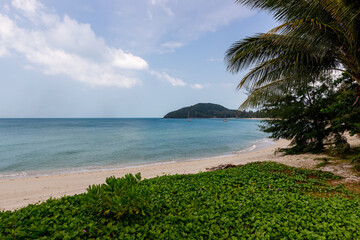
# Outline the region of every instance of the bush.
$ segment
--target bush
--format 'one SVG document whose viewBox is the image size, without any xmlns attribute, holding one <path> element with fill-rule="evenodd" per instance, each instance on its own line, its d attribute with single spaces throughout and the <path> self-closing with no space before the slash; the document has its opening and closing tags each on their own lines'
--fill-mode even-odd
<svg viewBox="0 0 360 240">
<path fill-rule="evenodd" d="M 271 134 L 271 138 L 279 139 L 281 138 L 291 140 L 290 148 L 280 149 L 287 154 L 294 154 L 310 152 L 315 153 L 322 152 L 327 144 L 331 144 L 330 155 L 343 155 L 349 151 L 350 147 L 343 135 L 347 130 L 351 134 L 355 134 L 360 132 L 359 116 L 360 116 L 360 103 L 354 106 L 352 104 L 356 98 L 356 91 L 357 85 L 345 76 L 343 76 L 335 81 L 328 77 L 324 77 L 319 81 L 323 84 L 310 83 L 304 86 L 300 86 L 292 92 L 278 98 L 277 101 L 268 100 L 264 105 L 263 111 L 265 115 L 272 119 L 263 121 L 264 125 L 261 126 L 261 130 Z"/>
<path fill-rule="evenodd" d="M 98 210 L 100 214 L 110 214 L 118 218 L 126 214 L 140 214 L 145 215 L 145 208 L 148 203 L 150 195 L 149 189 L 147 187 L 141 186 L 138 184 L 142 178 L 139 172 L 135 176 L 128 174 L 121 178 L 116 178 L 112 176 L 106 179 L 106 183 L 101 185 L 94 185 L 90 186 L 87 190 L 88 194 L 86 195 L 88 202 L 90 208 Z"/>
</svg>

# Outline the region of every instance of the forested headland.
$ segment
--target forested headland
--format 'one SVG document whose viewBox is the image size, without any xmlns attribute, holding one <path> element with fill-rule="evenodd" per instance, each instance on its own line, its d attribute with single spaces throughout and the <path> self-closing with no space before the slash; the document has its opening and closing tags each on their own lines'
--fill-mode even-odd
<svg viewBox="0 0 360 240">
<path fill-rule="evenodd" d="M 223 106 L 217 104 L 207 103 L 199 103 L 192 106 L 185 107 L 168 113 L 163 118 L 262 118 L 263 114 L 258 111 L 241 111 L 228 109 Z"/>
</svg>

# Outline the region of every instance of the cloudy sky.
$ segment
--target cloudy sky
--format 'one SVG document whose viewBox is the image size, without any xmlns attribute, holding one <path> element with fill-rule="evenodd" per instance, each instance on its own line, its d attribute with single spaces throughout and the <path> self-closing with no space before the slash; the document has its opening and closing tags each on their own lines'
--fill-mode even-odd
<svg viewBox="0 0 360 240">
<path fill-rule="evenodd" d="M 236 91 L 236 86 L 243 73 L 235 75 L 228 73 L 223 59 L 225 51 L 234 42 L 244 37 L 268 30 L 275 26 L 274 20 L 264 13 L 259 13 L 235 4 L 232 0 L 77 0 L 0 0 L 0 117 L 161 117 L 169 111 L 201 102 L 217 103 L 229 108 L 236 109 L 247 96 L 243 91 Z"/>
</svg>

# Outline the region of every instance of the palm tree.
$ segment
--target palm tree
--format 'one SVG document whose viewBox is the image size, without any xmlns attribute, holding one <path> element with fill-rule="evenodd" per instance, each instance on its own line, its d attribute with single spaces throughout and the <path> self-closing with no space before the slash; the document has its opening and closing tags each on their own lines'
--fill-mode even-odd
<svg viewBox="0 0 360 240">
<path fill-rule="evenodd" d="M 321 76 L 336 71 L 344 72 L 360 85 L 360 1 L 356 0 L 236 0 L 237 3 L 270 12 L 282 24 L 268 32 L 255 35 L 236 42 L 227 50 L 225 58 L 228 71 L 236 73 L 245 68 L 252 67 L 239 83 L 238 88 L 246 87 L 250 93 L 249 98 L 240 106 L 243 108 L 260 106 L 266 98 L 276 100 L 276 95 L 294 87 L 309 83 L 313 79 L 317 79 Z"/>
</svg>

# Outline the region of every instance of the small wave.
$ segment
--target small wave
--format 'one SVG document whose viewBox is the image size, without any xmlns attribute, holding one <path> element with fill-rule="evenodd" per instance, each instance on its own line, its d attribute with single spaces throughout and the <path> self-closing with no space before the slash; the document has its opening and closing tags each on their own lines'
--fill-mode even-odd
<svg viewBox="0 0 360 240">
<path fill-rule="evenodd" d="M 252 142 L 254 143 L 253 145 L 249 147 L 238 151 L 234 151 L 233 154 L 238 154 L 242 153 L 251 152 L 256 150 L 257 151 L 268 147 L 273 145 L 274 143 L 273 139 L 265 138 Z"/>
<path fill-rule="evenodd" d="M 8 179 L 21 178 L 32 177 L 47 176 L 67 174 L 81 173 L 90 172 L 106 171 L 111 170 L 116 170 L 133 168 L 150 166 L 174 163 L 178 162 L 175 160 L 171 160 L 169 161 L 151 162 L 147 162 L 135 164 L 130 164 L 107 166 L 96 166 L 88 167 L 80 168 L 82 167 L 76 168 L 61 169 L 44 170 L 36 171 L 20 172 L 16 172 L 0 174 L 0 179 Z"/>
<path fill-rule="evenodd" d="M 25 177 L 29 175 L 25 172 L 14 172 L 16 173 L 0 174 L 0 179 L 9 179 L 14 178 Z"/>
<path fill-rule="evenodd" d="M 232 154 L 237 154 L 246 152 L 250 152 L 255 150 L 257 146 L 256 145 L 252 145 L 251 147 L 246 148 L 242 150 L 232 152 L 234 153 Z"/>
<path fill-rule="evenodd" d="M 204 156 L 188 158 L 170 159 L 163 161 L 152 162 L 128 163 L 121 164 L 117 165 L 103 165 L 99 166 L 77 167 L 73 168 L 51 169 L 47 169 L 35 171 L 27 171 L 9 172 L 0 174 L 0 179 L 4 179 L 23 178 L 30 177 L 45 176 L 61 174 L 66 174 L 86 172 L 101 171 L 139 167 L 166 164 L 178 162 L 189 161 L 204 160 L 202 159 L 216 158 L 228 156 L 256 151 L 266 148 L 273 145 L 274 141 L 268 138 L 264 138 L 249 142 L 250 143 L 247 148 L 238 150 L 217 155 Z"/>
</svg>

